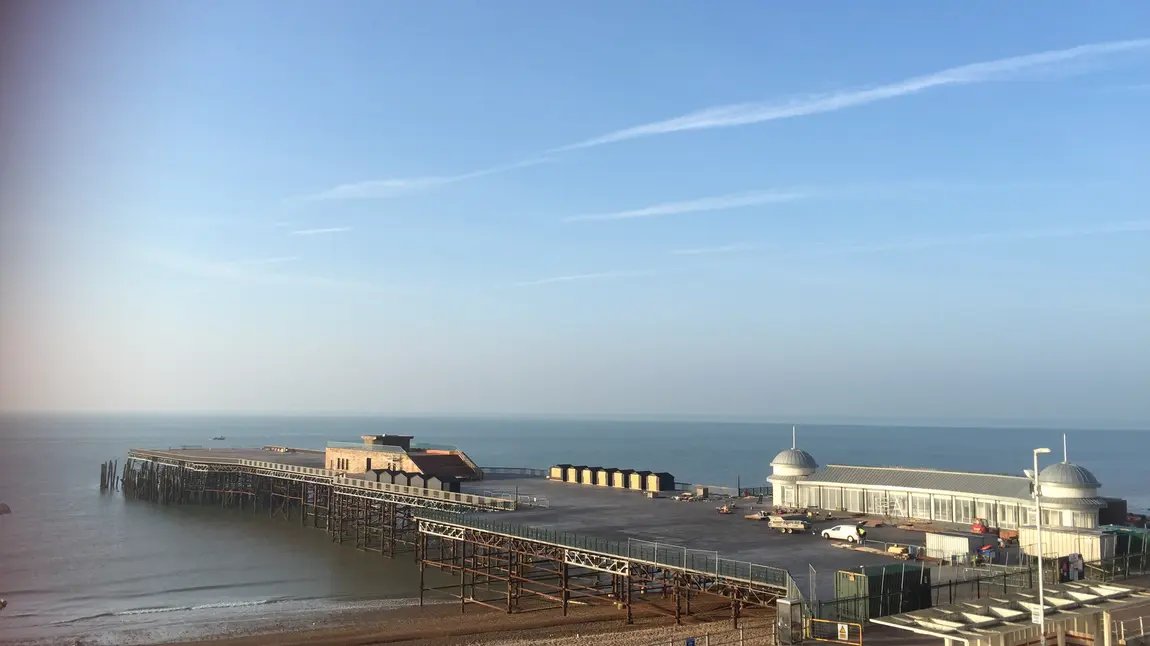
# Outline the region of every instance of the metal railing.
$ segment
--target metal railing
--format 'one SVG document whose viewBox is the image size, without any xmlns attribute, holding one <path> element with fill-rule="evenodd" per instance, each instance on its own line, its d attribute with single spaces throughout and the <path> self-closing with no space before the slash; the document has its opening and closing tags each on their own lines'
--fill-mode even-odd
<svg viewBox="0 0 1150 646">
<path fill-rule="evenodd" d="M 479 495 L 416 487 L 364 480 L 359 478 L 335 477 L 332 482 L 336 486 L 342 486 L 366 490 L 380 491 L 430 499 L 451 503 L 456 503 L 486 509 L 504 511 L 513 511 L 516 507 L 516 499 L 496 498 Z"/>
<path fill-rule="evenodd" d="M 549 473 L 548 469 L 521 468 L 511 467 L 481 467 L 481 471 L 486 475 L 519 475 L 527 477 L 539 477 L 543 478 L 548 477 Z"/>
<path fill-rule="evenodd" d="M 354 442 L 328 441 L 326 445 L 329 448 L 341 448 L 376 452 L 400 454 L 406 454 L 407 452 L 403 447 L 392 445 L 358 443 Z"/>
<path fill-rule="evenodd" d="M 643 646 L 759 646 L 775 646 L 777 642 L 777 629 L 772 623 L 757 627 L 750 627 L 720 631 L 708 631 L 701 634 L 692 634 L 686 633 L 643 644 Z M 573 642 L 582 640 L 575 638 Z"/>
<path fill-rule="evenodd" d="M 191 456 L 159 451 L 133 449 L 129 453 L 129 458 L 158 459 L 196 463 L 240 466 L 288 474 L 294 474 L 329 479 L 332 485 L 366 490 L 386 492 L 493 510 L 510 511 L 516 508 L 515 497 L 501 498 L 380 482 L 368 481 L 361 478 L 349 477 L 346 473 L 327 469 L 237 458 L 219 458 Z"/>
<path fill-rule="evenodd" d="M 1131 640 L 1150 635 L 1150 617 L 1139 617 L 1122 620 L 1113 620 L 1111 623 L 1111 632 L 1114 641 L 1120 644 L 1125 644 L 1127 640 Z"/>
<path fill-rule="evenodd" d="M 539 528 L 493 519 L 450 514 L 429 510 L 417 510 L 417 518 L 462 526 L 498 534 L 581 550 L 667 568 L 683 570 L 798 592 L 786 569 L 723 558 L 713 551 L 694 550 L 676 545 L 646 542 L 633 539 L 623 542 L 545 528 Z"/>
</svg>

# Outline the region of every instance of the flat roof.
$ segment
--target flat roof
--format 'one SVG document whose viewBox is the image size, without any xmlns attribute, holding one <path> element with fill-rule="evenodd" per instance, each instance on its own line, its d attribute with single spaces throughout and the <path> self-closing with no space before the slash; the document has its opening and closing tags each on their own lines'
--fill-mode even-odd
<svg viewBox="0 0 1150 646">
<path fill-rule="evenodd" d="M 870 622 L 937 638 L 958 640 L 967 643 L 998 643 L 998 637 L 1034 630 L 1031 614 L 1040 607 L 1036 590 L 1027 590 L 1007 594 L 995 595 L 976 601 L 970 601 L 883 617 L 871 618 Z M 1046 586 L 1043 597 L 1044 618 L 1050 623 L 1150 603 L 1150 590 L 1141 587 L 1123 584 L 1092 581 L 1077 581 Z"/>
<path fill-rule="evenodd" d="M 836 548 L 832 542 L 811 534 L 783 534 L 769 528 L 768 522 L 743 519 L 744 515 L 763 509 L 772 509 L 768 498 L 763 505 L 754 501 L 736 500 L 739 508 L 731 514 L 718 514 L 724 500 L 678 502 L 670 498 L 680 492 L 663 492 L 660 498 L 648 499 L 639 491 L 555 481 L 542 478 L 506 477 L 496 475 L 480 481 L 462 483 L 462 491 L 476 494 L 535 496 L 546 499 L 547 508 L 522 508 L 512 512 L 501 512 L 497 518 L 507 522 L 625 542 L 630 538 L 699 550 L 717 551 L 720 557 L 787 569 L 805 595 L 810 591 L 810 566 L 818 571 L 816 586 L 819 599 L 834 598 L 835 571 L 866 565 L 886 565 L 894 569 L 906 563 L 885 555 Z M 887 526 L 867 529 L 871 540 L 923 545 L 923 533 Z M 862 520 L 839 517 L 831 521 L 816 521 L 811 528 L 819 529 Z"/>
<path fill-rule="evenodd" d="M 967 493 L 981 498 L 1030 500 L 1030 480 L 1024 476 L 959 472 L 922 468 L 860 466 L 830 464 L 821 467 L 808 476 L 798 480 L 798 484 L 809 484 L 867 487 L 888 487 L 943 492 Z"/>
</svg>

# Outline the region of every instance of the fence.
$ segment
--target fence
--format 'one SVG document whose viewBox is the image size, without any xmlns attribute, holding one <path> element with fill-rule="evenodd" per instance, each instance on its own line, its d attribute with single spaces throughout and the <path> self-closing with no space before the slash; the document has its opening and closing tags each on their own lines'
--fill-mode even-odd
<svg viewBox="0 0 1150 646">
<path fill-rule="evenodd" d="M 1150 617 L 1140 617 L 1123 620 L 1112 620 L 1110 628 L 1114 643 L 1125 644 L 1127 640 L 1131 640 L 1150 635 Z"/>
<path fill-rule="evenodd" d="M 811 619 L 806 625 L 806 637 L 818 641 L 861 646 L 863 642 L 863 628 L 862 624 L 850 622 L 842 622 L 817 619 Z"/>
<path fill-rule="evenodd" d="M 921 608 L 924 594 L 929 593 L 931 606 L 947 605 L 964 601 L 972 601 L 994 594 L 1004 594 L 1023 589 L 1029 589 L 1036 583 L 1033 572 L 1028 569 L 995 569 L 958 568 L 954 572 L 948 567 L 931 568 L 932 581 L 927 592 L 917 586 L 900 586 L 905 589 L 865 596 L 842 598 L 826 601 L 811 601 L 807 605 L 812 618 L 837 622 L 856 622 L 865 623 L 872 616 L 883 616 Z M 937 574 L 950 580 L 934 582 L 933 578 Z"/>
<path fill-rule="evenodd" d="M 1143 550 L 1135 553 L 1130 553 L 1099 561 L 1088 562 L 1084 564 L 1084 573 L 1086 578 L 1101 581 L 1112 581 L 1150 574 L 1150 549 L 1143 545 Z"/>
<path fill-rule="evenodd" d="M 521 468 L 512 467 L 482 467 L 481 470 L 485 476 L 492 475 L 513 475 L 517 476 L 547 478 L 549 472 L 545 469 Z"/>
<path fill-rule="evenodd" d="M 609 555 L 658 566 L 706 574 L 799 592 L 786 569 L 722 558 L 714 551 L 695 550 L 670 544 L 652 543 L 633 539 L 623 542 L 550 529 L 533 527 L 489 518 L 463 516 L 429 510 L 416 511 L 417 518 L 465 526 L 475 529 Z"/>
<path fill-rule="evenodd" d="M 767 624 L 760 627 L 751 627 L 721 631 L 709 631 L 699 635 L 685 635 L 670 637 L 652 642 L 635 643 L 636 646 L 774 646 L 778 643 L 776 627 L 772 624 Z M 610 643 L 634 643 L 626 639 L 626 633 L 611 636 Z"/>
</svg>

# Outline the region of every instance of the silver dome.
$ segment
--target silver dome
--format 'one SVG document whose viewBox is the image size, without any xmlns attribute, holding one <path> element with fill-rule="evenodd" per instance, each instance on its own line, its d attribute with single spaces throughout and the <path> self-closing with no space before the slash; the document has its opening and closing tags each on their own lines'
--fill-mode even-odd
<svg viewBox="0 0 1150 646">
<path fill-rule="evenodd" d="M 813 457 L 808 453 L 795 447 L 781 452 L 771 461 L 770 466 L 785 466 L 814 469 L 818 467 L 817 463 Z"/>
<path fill-rule="evenodd" d="M 1050 465 L 1041 470 L 1039 478 L 1040 483 L 1073 488 L 1098 488 L 1100 484 L 1092 473 L 1080 466 L 1067 462 L 1063 462 Z"/>
</svg>

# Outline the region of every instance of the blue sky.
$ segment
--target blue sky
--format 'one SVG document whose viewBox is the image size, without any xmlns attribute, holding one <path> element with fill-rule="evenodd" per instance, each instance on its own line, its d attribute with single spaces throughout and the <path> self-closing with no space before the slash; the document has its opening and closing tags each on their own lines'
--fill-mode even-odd
<svg viewBox="0 0 1150 646">
<path fill-rule="evenodd" d="M 5 191 L 3 406 L 10 409 L 687 415 L 790 418 L 1072 420 L 1150 424 L 1150 127 L 1150 8 L 1001 3 L 844 5 L 833 8 L 744 2 L 523 2 L 149 3 L 108 1 L 52 16 L 53 29 L 25 51 L 40 67 L 23 75 L 24 174 Z"/>
</svg>

